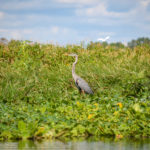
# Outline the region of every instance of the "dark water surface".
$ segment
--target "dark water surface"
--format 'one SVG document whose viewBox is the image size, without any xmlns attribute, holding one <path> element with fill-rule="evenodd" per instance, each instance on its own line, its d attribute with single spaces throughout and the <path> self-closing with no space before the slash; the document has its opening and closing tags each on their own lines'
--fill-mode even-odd
<svg viewBox="0 0 150 150">
<path fill-rule="evenodd" d="M 58 140 L 50 141 L 51 140 L 44 141 L 38 142 L 40 141 L 27 141 L 9 142 L 0 142 L 0 150 L 150 150 L 150 139 L 142 139 L 138 140 L 128 139 L 124 140 L 104 139 L 100 139 L 102 140 L 97 141 L 99 140 L 94 141 L 94 140 L 76 141 L 71 141 L 67 142 L 57 141 Z"/>
</svg>

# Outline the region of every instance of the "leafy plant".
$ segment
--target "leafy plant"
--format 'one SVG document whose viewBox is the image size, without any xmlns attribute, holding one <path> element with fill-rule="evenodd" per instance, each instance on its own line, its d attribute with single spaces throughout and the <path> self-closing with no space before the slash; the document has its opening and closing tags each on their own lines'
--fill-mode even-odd
<svg viewBox="0 0 150 150">
<path fill-rule="evenodd" d="M 69 45 L 62 47 L 57 45 L 47 44 L 30 43 L 29 41 L 15 41 L 13 40 L 6 44 L 0 45 L 0 140 L 21 139 L 25 139 L 32 138 L 36 139 L 47 138 L 73 138 L 94 136 L 98 137 L 103 135 L 106 136 L 114 136 L 117 138 L 123 138 L 128 136 L 141 137 L 150 137 L 150 102 L 149 104 L 150 96 L 150 46 L 145 45 L 136 47 L 132 50 L 128 48 L 118 48 L 116 52 L 114 45 L 101 46 L 97 43 L 96 45 L 92 44 L 85 50 L 83 46 Z M 76 72 L 82 76 L 90 85 L 94 91 L 94 95 L 80 95 L 74 84 L 71 73 L 72 64 L 74 59 L 65 56 L 64 53 L 77 53 L 79 56 L 79 61 L 76 67 Z"/>
</svg>

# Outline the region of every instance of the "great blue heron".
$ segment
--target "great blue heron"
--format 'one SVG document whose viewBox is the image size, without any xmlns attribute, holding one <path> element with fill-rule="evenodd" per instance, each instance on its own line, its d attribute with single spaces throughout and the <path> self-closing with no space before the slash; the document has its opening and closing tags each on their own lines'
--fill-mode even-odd
<svg viewBox="0 0 150 150">
<path fill-rule="evenodd" d="M 68 54 L 66 55 L 75 57 L 75 62 L 73 63 L 72 70 L 72 75 L 75 82 L 76 87 L 79 89 L 80 93 L 94 94 L 93 93 L 93 91 L 92 90 L 86 81 L 79 76 L 75 73 L 75 66 L 78 60 L 78 55 L 76 54 Z"/>
</svg>

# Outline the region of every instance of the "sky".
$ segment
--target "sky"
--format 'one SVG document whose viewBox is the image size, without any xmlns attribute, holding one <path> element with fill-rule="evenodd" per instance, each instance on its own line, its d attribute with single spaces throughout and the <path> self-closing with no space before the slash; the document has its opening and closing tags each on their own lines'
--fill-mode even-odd
<svg viewBox="0 0 150 150">
<path fill-rule="evenodd" d="M 110 37 L 107 42 L 121 42 L 125 44 L 133 39 L 136 39 L 140 37 L 150 37 L 150 0 L 0 0 L 0 38 L 3 37 L 7 38 L 8 40 L 12 39 L 21 40 L 29 40 L 39 42 L 58 44 L 62 45 L 69 44 L 78 44 L 83 41 L 86 42 L 92 41 L 94 42 L 98 40 L 96 39 Z"/>
</svg>

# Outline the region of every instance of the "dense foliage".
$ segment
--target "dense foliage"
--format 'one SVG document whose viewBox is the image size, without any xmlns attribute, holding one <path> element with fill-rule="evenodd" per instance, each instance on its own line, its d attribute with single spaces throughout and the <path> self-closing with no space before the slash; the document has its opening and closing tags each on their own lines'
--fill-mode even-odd
<svg viewBox="0 0 150 150">
<path fill-rule="evenodd" d="M 137 46 L 140 46 L 144 44 L 145 45 L 146 44 L 150 45 L 150 39 L 149 38 L 141 37 L 143 38 L 139 38 L 135 40 L 133 40 L 129 42 L 128 43 L 128 47 L 133 48 Z"/>
<path fill-rule="evenodd" d="M 96 48 L 103 47 L 105 48 L 109 46 L 117 49 L 122 48 L 129 47 L 127 48 L 132 48 L 132 49 L 138 46 L 143 46 L 150 45 L 150 39 L 145 37 L 140 37 L 142 38 L 138 38 L 134 40 L 131 40 L 131 41 L 126 44 L 128 45 L 124 45 L 124 44 L 120 42 L 108 43 L 106 41 L 104 42 L 92 42 L 92 40 L 89 44 L 88 42 L 87 49 Z"/>
<path fill-rule="evenodd" d="M 133 49 L 125 48 L 116 49 L 112 46 L 102 47 L 104 46 L 92 47 L 86 49 L 76 45 L 68 45 L 64 47 L 49 44 L 41 45 L 36 43 L 32 45 L 30 42 L 12 41 L 7 44 L 1 44 L 0 47 L 0 140 L 14 139 L 39 138 L 69 138 L 95 136 L 114 136 L 120 138 L 128 136 L 139 137 L 146 137 L 150 136 L 150 46 L 140 46 Z M 76 68 L 76 72 L 87 81 L 92 88 L 95 94 L 93 96 L 87 95 L 80 95 L 74 84 L 71 73 L 72 64 L 74 60 L 72 57 L 65 56 L 64 53 L 77 53 L 79 56 L 79 60 Z"/>
</svg>

